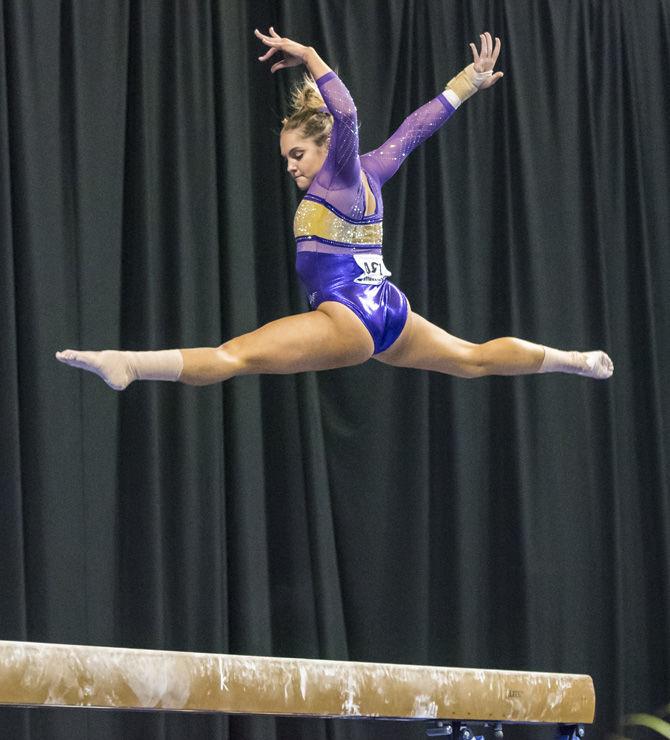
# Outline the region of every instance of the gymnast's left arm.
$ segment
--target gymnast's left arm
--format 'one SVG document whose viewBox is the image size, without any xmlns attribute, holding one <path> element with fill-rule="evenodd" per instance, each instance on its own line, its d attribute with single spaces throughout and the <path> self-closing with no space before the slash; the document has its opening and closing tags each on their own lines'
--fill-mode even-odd
<svg viewBox="0 0 670 740">
<path fill-rule="evenodd" d="M 500 52 L 501 43 L 499 38 L 495 38 L 495 43 L 489 32 L 480 34 L 480 47 L 479 51 L 474 43 L 470 43 L 474 61 L 448 82 L 443 92 L 411 114 L 382 146 L 364 155 L 361 160 L 366 170 L 378 178 L 380 185 L 387 181 L 399 168 L 406 158 L 417 146 L 428 138 L 445 123 L 462 103 L 478 91 L 490 88 L 503 76 L 503 72 L 493 70 Z"/>
</svg>

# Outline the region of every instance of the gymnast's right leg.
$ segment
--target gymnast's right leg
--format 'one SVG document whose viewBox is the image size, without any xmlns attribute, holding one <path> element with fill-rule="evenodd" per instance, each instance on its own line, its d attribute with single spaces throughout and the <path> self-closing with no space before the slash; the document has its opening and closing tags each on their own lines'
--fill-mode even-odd
<svg viewBox="0 0 670 740">
<path fill-rule="evenodd" d="M 110 350 L 91 352 L 68 350 L 56 353 L 56 358 L 63 363 L 95 373 L 115 390 L 122 390 L 135 380 L 170 380 L 192 385 L 207 385 L 223 381 L 239 375 L 261 373 L 284 374 L 349 366 L 363 363 L 373 355 L 374 347 L 372 337 L 359 319 L 351 310 L 339 303 L 329 301 L 321 304 L 316 311 L 282 318 L 271 322 L 250 333 L 232 339 L 218 347 L 158 351 L 154 352 L 129 352 Z"/>
</svg>

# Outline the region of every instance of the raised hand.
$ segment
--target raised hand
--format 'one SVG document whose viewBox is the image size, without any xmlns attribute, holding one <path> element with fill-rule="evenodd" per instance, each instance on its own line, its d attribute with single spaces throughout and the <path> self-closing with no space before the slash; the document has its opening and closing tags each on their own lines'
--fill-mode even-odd
<svg viewBox="0 0 670 740">
<path fill-rule="evenodd" d="M 479 35 L 481 44 L 479 52 L 473 42 L 469 44 L 472 51 L 475 72 L 480 73 L 491 71 L 495 65 L 499 55 L 501 47 L 501 40 L 497 37 L 495 37 L 495 47 L 491 35 L 488 31 Z M 499 71 L 493 74 L 478 85 L 479 89 L 485 89 L 490 87 L 503 77 L 503 72 Z"/>
<path fill-rule="evenodd" d="M 276 32 L 273 27 L 269 27 L 269 35 L 262 34 L 257 28 L 254 33 L 266 46 L 270 47 L 266 53 L 259 57 L 259 61 L 267 61 L 279 51 L 283 53 L 283 58 L 273 64 L 271 68 L 272 73 L 282 69 L 298 66 L 305 63 L 306 57 L 309 47 L 300 44 L 290 39 L 281 37 Z"/>
</svg>

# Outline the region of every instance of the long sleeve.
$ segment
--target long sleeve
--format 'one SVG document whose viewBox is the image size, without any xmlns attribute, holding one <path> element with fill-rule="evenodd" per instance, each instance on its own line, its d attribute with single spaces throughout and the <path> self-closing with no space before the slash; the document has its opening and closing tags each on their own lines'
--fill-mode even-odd
<svg viewBox="0 0 670 740">
<path fill-rule="evenodd" d="M 358 150 L 359 146 L 357 113 L 355 104 L 346 86 L 334 72 L 329 72 L 316 81 L 325 103 L 334 120 L 328 155 L 323 167 L 317 177 L 318 184 L 325 189 L 338 189 L 347 188 L 357 185 L 360 180 L 360 162 Z"/>
<path fill-rule="evenodd" d="M 400 126 L 383 145 L 361 157 L 364 169 L 374 175 L 381 185 L 394 175 L 407 157 L 413 150 L 434 133 L 451 117 L 455 109 L 442 93 L 435 98 L 422 106 L 405 119 Z"/>
</svg>

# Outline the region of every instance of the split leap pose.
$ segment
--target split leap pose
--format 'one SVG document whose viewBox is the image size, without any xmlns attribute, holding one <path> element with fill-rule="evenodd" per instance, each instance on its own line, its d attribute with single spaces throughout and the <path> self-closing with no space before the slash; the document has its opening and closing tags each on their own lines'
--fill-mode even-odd
<svg viewBox="0 0 670 740">
<path fill-rule="evenodd" d="M 216 347 L 137 352 L 108 350 L 97 352 L 66 350 L 55 355 L 61 362 L 96 373 L 113 389 L 122 390 L 135 379 L 174 380 L 191 385 L 213 384 L 240 375 L 259 373 L 284 374 L 337 368 L 359 364 L 373 358 L 391 365 L 436 371 L 466 378 L 551 372 L 571 373 L 601 379 L 611 376 L 614 365 L 603 351 L 561 351 L 507 336 L 476 345 L 450 335 L 412 311 L 404 294 L 390 282 L 381 254 L 383 209 L 381 188 L 413 150 L 446 122 L 462 102 L 478 91 L 492 87 L 504 74 L 493 70 L 500 51 L 500 40 L 481 33 L 479 50 L 471 43 L 473 62 L 451 80 L 444 91 L 409 116 L 387 142 L 374 151 L 359 156 L 356 107 L 346 87 L 314 49 L 278 35 L 271 27 L 268 34 L 254 33 L 269 49 L 259 59 L 265 62 L 280 52 L 270 71 L 305 64 L 310 75 L 294 95 L 292 114 L 284 120 L 280 140 L 281 155 L 287 160 L 287 170 L 299 189 L 307 191 L 296 212 L 294 227 L 297 250 L 296 266 L 313 310 L 274 321 Z"/>
</svg>

